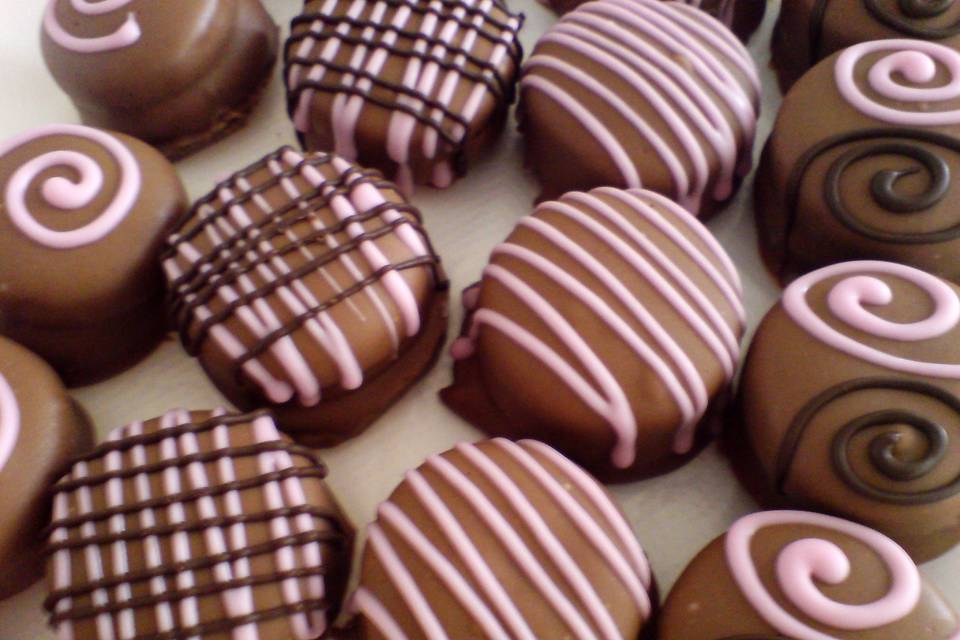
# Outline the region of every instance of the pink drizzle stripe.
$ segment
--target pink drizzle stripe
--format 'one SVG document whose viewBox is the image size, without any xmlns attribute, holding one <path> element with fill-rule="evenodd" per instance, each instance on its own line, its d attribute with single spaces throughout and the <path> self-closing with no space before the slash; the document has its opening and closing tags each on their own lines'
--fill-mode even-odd
<svg viewBox="0 0 960 640">
<path fill-rule="evenodd" d="M 497 490 L 507 501 L 513 510 L 545 551 L 553 564 L 559 571 L 565 581 L 580 600 L 581 609 L 586 611 L 598 629 L 601 636 L 610 640 L 619 640 L 622 635 L 596 590 L 578 565 L 551 530 L 536 509 L 509 475 L 474 445 L 462 443 L 454 448 L 467 459 Z"/>
<path fill-rule="evenodd" d="M 521 440 L 519 445 L 542 456 L 561 471 L 572 484 L 589 498 L 591 502 L 604 516 L 608 525 L 616 532 L 620 544 L 626 549 L 632 566 L 647 590 L 652 585 L 652 575 L 649 563 L 629 525 L 610 497 L 598 483 L 581 468 L 551 447 L 541 442 L 532 440 Z"/>
<path fill-rule="evenodd" d="M 20 408 L 13 390 L 2 374 L 0 374 L 0 472 L 2 472 L 13 453 L 19 438 L 20 426 Z"/>
<path fill-rule="evenodd" d="M 607 565 L 617 576 L 631 596 L 642 616 L 647 619 L 651 613 L 651 603 L 647 588 L 631 567 L 626 558 L 610 537 L 565 488 L 558 484 L 556 480 L 523 445 L 519 446 L 505 439 L 498 438 L 492 441 L 497 447 L 508 455 L 537 481 L 538 485 L 559 505 L 565 514 L 604 559 Z"/>
<path fill-rule="evenodd" d="M 901 620 L 915 608 L 921 596 L 921 582 L 919 572 L 907 553 L 893 541 L 872 529 L 841 519 L 820 514 L 792 511 L 771 511 L 749 515 L 737 521 L 726 535 L 725 547 L 728 566 L 742 592 L 757 612 L 780 633 L 799 640 L 838 640 L 835 636 L 828 635 L 802 622 L 780 605 L 766 590 L 751 556 L 750 543 L 757 531 L 769 526 L 806 525 L 819 527 L 844 534 L 862 542 L 881 558 L 890 574 L 890 588 L 882 598 L 866 604 L 852 605 L 829 600 L 820 590 L 819 583 L 839 584 L 848 578 L 851 570 L 849 559 L 835 543 L 819 538 L 807 538 L 790 543 L 778 555 L 776 569 L 778 585 L 790 603 L 815 622 L 838 630 L 861 631 L 875 629 Z"/>
<path fill-rule="evenodd" d="M 491 531 L 518 566 L 528 577 L 536 588 L 577 638 L 594 638 L 594 632 L 573 603 L 563 593 L 552 580 L 531 550 L 508 521 L 477 486 L 463 473 L 446 459 L 436 455 L 427 461 L 426 466 L 437 473 L 466 503 Z"/>
</svg>

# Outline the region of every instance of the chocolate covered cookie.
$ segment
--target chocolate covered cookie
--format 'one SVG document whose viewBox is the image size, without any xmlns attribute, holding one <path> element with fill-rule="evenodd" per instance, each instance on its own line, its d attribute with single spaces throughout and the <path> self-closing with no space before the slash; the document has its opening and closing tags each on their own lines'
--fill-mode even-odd
<svg viewBox="0 0 960 640">
<path fill-rule="evenodd" d="M 682 0 L 687 4 L 700 8 L 718 19 L 726 26 L 735 32 L 741 39 L 746 40 L 756 29 L 762 20 L 765 9 L 766 0 Z M 585 3 L 586 0 L 549 0 L 549 5 L 558 12 L 565 13 Z"/>
<path fill-rule="evenodd" d="M 442 392 L 443 400 L 457 413 L 489 433 L 513 438 L 530 437 L 549 443 L 604 479 L 621 480 L 666 471 L 687 461 L 707 438 L 701 426 L 710 423 L 738 366 L 744 319 L 739 278 L 732 263 L 714 238 L 692 215 L 661 195 L 648 191 L 602 188 L 586 193 L 575 192 L 537 207 L 493 253 L 480 283 L 463 293 L 467 314 L 462 337 L 453 344 L 454 384 Z"/>
<path fill-rule="evenodd" d="M 133 138 L 81 125 L 47 125 L 0 143 L 0 329 L 1 333 L 27 346 L 52 364 L 69 384 L 87 383 L 106 377 L 133 363 L 155 346 L 165 333 L 163 306 L 164 284 L 158 262 L 164 239 L 176 217 L 185 211 L 188 203 L 179 179 L 170 163 L 153 148 Z"/>
<path fill-rule="evenodd" d="M 418 214 L 378 172 L 364 169 L 334 154 L 301 153 L 285 147 L 227 178 L 194 205 L 169 238 L 163 264 L 169 285 L 171 314 L 187 351 L 196 356 L 219 389 L 236 405 L 246 410 L 270 405 L 282 427 L 296 439 L 317 446 L 333 445 L 364 429 L 431 366 L 444 339 L 447 322 L 447 281 Z"/>
<path fill-rule="evenodd" d="M 783 91 L 787 90 L 810 68 L 826 57 L 845 48 L 859 43 L 882 39 L 915 38 L 937 43 L 953 48 L 960 47 L 960 5 L 952 0 L 784 0 L 772 38 L 772 63 Z"/>
<path fill-rule="evenodd" d="M 325 469 L 310 450 L 291 444 L 277 429 L 268 412 L 245 415 L 174 410 L 159 418 L 112 430 L 104 443 L 75 463 L 72 470 L 56 484 L 47 548 L 49 596 L 46 603 L 56 634 L 76 640 L 214 638 L 264 638 L 290 640 L 321 637 L 336 614 L 349 568 L 353 532 L 324 483 Z"/>
<path fill-rule="evenodd" d="M 466 171 L 467 162 L 491 143 L 502 129 L 506 112 L 514 97 L 514 85 L 522 54 L 517 35 L 524 17 L 510 12 L 503 0 L 443 0 L 390 0 L 386 2 L 342 0 L 306 0 L 302 14 L 294 19 L 286 46 L 284 75 L 288 92 L 288 109 L 302 143 L 307 150 L 333 151 L 360 164 L 380 169 L 409 196 L 415 182 L 445 188 Z"/>
<path fill-rule="evenodd" d="M 277 29 L 259 0 L 100 0 L 49 0 L 43 17 L 42 42 L 44 61 L 57 82 L 71 98 L 85 123 L 130 134 L 158 146 L 168 157 L 180 158 L 239 128 L 244 123 L 276 60 Z"/>
<path fill-rule="evenodd" d="M 820 266 L 852 259 L 878 259 L 906 263 L 954 280 L 960 278 L 960 221 L 953 205 L 960 190 L 960 92 L 953 88 L 960 79 L 960 53 L 950 48 L 919 40 L 886 40 L 856 45 L 823 61 L 802 78 L 786 97 L 761 160 L 756 185 L 756 216 L 762 252 L 770 269 L 784 282 Z"/>
<path fill-rule="evenodd" d="M 496 440 L 462 445 L 427 460 L 419 469 L 407 473 L 404 481 L 378 509 L 377 519 L 369 528 L 358 588 L 347 605 L 355 614 L 356 637 L 363 638 L 582 638 L 640 638 L 653 631 L 649 622 L 656 600 L 650 566 L 628 523 L 603 487 L 578 467 L 541 442 Z"/>
<path fill-rule="evenodd" d="M 43 561 L 41 532 L 49 521 L 50 503 L 48 488 L 67 468 L 71 459 L 92 446 L 92 431 L 85 415 L 67 394 L 60 380 L 49 366 L 29 351 L 13 342 L 0 337 L 0 486 L 3 490 L 0 494 L 0 598 L 6 597 L 24 588 L 42 575 Z"/>
<path fill-rule="evenodd" d="M 896 539 L 919 561 L 934 557 L 960 541 L 960 526 L 956 517 L 960 501 L 960 288 L 929 274 L 900 264 L 864 261 L 839 264 L 810 273 L 794 282 L 760 325 L 748 355 L 740 387 L 741 465 L 745 478 L 767 504 L 796 506 L 834 513 L 866 524 Z"/>
<path fill-rule="evenodd" d="M 904 640 L 954 640 L 960 633 L 958 617 L 935 588 L 926 582 L 909 556 L 894 541 L 871 529 L 839 518 L 798 511 L 768 511 L 745 516 L 697 555 L 678 580 L 665 603 L 659 621 L 659 640 Z"/>
<path fill-rule="evenodd" d="M 670 197 L 694 213 L 709 214 L 732 196 L 742 177 L 749 171 L 760 93 L 758 75 L 749 53 L 728 29 L 707 14 L 686 4 L 651 0 L 603 0 L 591 2 L 563 16 L 539 41 L 523 68 L 518 115 L 526 146 L 526 160 L 542 185 L 541 199 L 556 198 L 566 192 L 604 186 L 647 188 Z"/>
</svg>

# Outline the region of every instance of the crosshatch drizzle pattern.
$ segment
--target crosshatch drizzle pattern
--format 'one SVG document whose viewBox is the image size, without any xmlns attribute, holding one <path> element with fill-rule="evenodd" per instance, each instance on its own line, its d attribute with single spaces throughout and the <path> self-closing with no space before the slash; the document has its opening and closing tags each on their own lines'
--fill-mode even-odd
<svg viewBox="0 0 960 640">
<path fill-rule="evenodd" d="M 474 127 L 484 101 L 493 97 L 497 120 L 514 100 L 513 78 L 523 54 L 517 37 L 524 16 L 511 14 L 502 0 L 307 0 L 302 14 L 293 20 L 286 51 L 285 73 L 288 90 L 288 109 L 300 134 L 310 130 L 312 102 L 324 93 L 330 101 L 330 127 L 335 151 L 349 158 L 357 158 L 356 128 L 364 106 L 378 106 L 390 113 L 385 154 L 399 166 L 395 179 L 407 191 L 411 186 L 410 160 L 417 156 L 438 161 L 431 183 L 444 188 L 463 167 L 463 144 Z"/>
<path fill-rule="evenodd" d="M 328 610 L 335 605 L 327 577 L 331 571 L 331 550 L 348 557 L 350 533 L 321 489 L 325 469 L 311 451 L 281 438 L 268 412 L 232 416 L 219 409 L 204 420 L 186 410 L 174 410 L 155 420 L 115 429 L 99 447 L 76 463 L 70 473 L 55 485 L 53 520 L 47 532 L 52 589 L 45 604 L 60 638 L 71 638 L 82 624 L 87 626 L 81 637 L 170 640 L 222 633 L 254 640 L 268 627 L 276 638 L 314 638 L 326 628 Z"/>
<path fill-rule="evenodd" d="M 220 183 L 209 195 L 199 201 L 169 240 L 164 262 L 171 297 L 169 307 L 186 349 L 196 356 L 209 339 L 230 359 L 238 381 L 253 380 L 271 402 L 283 403 L 295 396 L 304 407 L 320 403 L 322 387 L 337 384 L 348 390 L 362 386 L 365 367 L 361 355 L 349 339 L 349 324 L 380 323 L 392 347 L 390 358 L 397 358 L 404 340 L 419 333 L 425 295 L 405 272 L 428 269 L 433 288 L 444 289 L 447 284 L 416 209 L 403 201 L 392 184 L 375 171 L 363 169 L 333 154 L 305 154 L 284 147 Z M 316 366 L 317 359 L 329 361 L 333 379 L 323 379 Z M 369 318 L 359 309 L 358 298 L 376 314 Z"/>
</svg>

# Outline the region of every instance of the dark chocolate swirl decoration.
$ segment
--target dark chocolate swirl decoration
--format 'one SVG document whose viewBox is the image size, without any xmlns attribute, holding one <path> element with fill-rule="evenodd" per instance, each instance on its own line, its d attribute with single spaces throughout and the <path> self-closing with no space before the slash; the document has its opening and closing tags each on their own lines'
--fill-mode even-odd
<svg viewBox="0 0 960 640">
<path fill-rule="evenodd" d="M 849 447 L 854 437 L 866 430 L 886 427 L 871 438 L 868 447 L 868 458 L 872 466 L 882 475 L 892 481 L 905 483 L 919 480 L 934 471 L 943 460 L 948 450 L 950 436 L 943 425 L 911 409 L 898 407 L 874 411 L 848 421 L 837 429 L 831 445 L 831 456 L 838 477 L 853 490 L 869 498 L 885 503 L 901 505 L 918 505 L 939 502 L 960 493 L 960 476 L 943 486 L 923 491 L 892 491 L 874 486 L 857 475 L 850 462 Z M 814 419 L 826 406 L 847 396 L 869 390 L 891 390 L 915 394 L 946 406 L 960 420 L 960 398 L 941 388 L 925 382 L 891 378 L 861 378 L 830 387 L 809 401 L 794 418 L 785 436 L 778 455 L 776 470 L 777 487 L 783 494 L 792 462 L 805 432 Z M 914 460 L 906 460 L 897 456 L 896 448 L 903 434 L 894 427 L 898 425 L 913 429 L 927 441 L 927 449 L 923 456 Z"/>
<path fill-rule="evenodd" d="M 823 187 L 824 198 L 833 216 L 846 227 L 863 236 L 877 241 L 895 244 L 924 244 L 950 241 L 960 237 L 960 215 L 957 223 L 944 228 L 924 232 L 888 231 L 866 223 L 845 204 L 841 188 L 841 181 L 846 170 L 860 161 L 881 156 L 895 156 L 910 161 L 908 166 L 886 168 L 873 175 L 870 181 L 869 190 L 873 200 L 885 213 L 907 215 L 927 212 L 945 200 L 950 190 L 953 176 L 941 150 L 960 154 L 960 142 L 952 137 L 921 129 L 894 128 L 890 129 L 870 129 L 831 137 L 812 147 L 796 163 L 787 182 L 788 215 L 786 233 L 788 238 L 797 217 L 801 184 L 808 169 L 820 156 L 844 145 L 858 143 L 834 160 L 826 174 Z M 906 194 L 901 192 L 899 185 L 901 179 L 922 172 L 928 177 L 927 186 L 920 194 Z"/>
<path fill-rule="evenodd" d="M 906 36 L 931 40 L 945 39 L 960 34 L 960 22 L 946 27 L 937 27 L 924 24 L 921 21 L 940 16 L 954 4 L 954 0 L 898 0 L 896 12 L 879 0 L 863 0 L 865 7 L 875 19 L 897 32 Z M 809 67 L 813 65 L 825 56 L 821 53 L 823 28 L 829 0 L 818 0 L 811 9 L 809 26 L 810 56 Z"/>
<path fill-rule="evenodd" d="M 880 22 L 901 34 L 911 37 L 932 40 L 944 39 L 960 34 L 960 22 L 944 27 L 940 27 L 924 24 L 921 21 L 939 16 L 946 12 L 954 4 L 954 0 L 898 0 L 897 5 L 898 11 L 893 11 L 884 3 L 877 0 L 864 0 L 864 5 L 873 16 Z"/>
</svg>

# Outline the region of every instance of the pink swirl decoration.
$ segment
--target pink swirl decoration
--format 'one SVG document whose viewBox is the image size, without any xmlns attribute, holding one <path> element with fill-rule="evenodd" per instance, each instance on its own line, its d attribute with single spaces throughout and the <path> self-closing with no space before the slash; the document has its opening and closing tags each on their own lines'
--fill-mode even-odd
<svg viewBox="0 0 960 640">
<path fill-rule="evenodd" d="M 0 373 L 0 473 L 4 468 L 16 446 L 20 429 L 20 410 L 12 389 L 4 377 Z"/>
<path fill-rule="evenodd" d="M 141 29 L 133 12 L 128 13 L 126 21 L 114 32 L 100 37 L 85 38 L 72 35 L 60 24 L 56 14 L 56 8 L 62 0 L 50 0 L 45 11 L 43 25 L 48 36 L 61 47 L 79 53 L 97 53 L 121 49 L 135 44 L 141 38 Z M 76 11 L 86 15 L 101 15 L 116 11 L 129 4 L 134 0 L 102 0 L 98 2 L 87 0 L 70 0 L 71 5 Z"/>
<path fill-rule="evenodd" d="M 956 327 L 960 321 L 960 300 L 952 287 L 940 278 L 909 266 L 879 261 L 856 261 L 832 265 L 810 273 L 796 280 L 785 290 L 782 301 L 784 309 L 799 326 L 821 341 L 847 354 L 886 368 L 912 374 L 943 378 L 960 378 L 960 364 L 921 362 L 896 356 L 859 342 L 835 329 L 816 314 L 810 307 L 806 297 L 810 289 L 819 283 L 832 277 L 857 274 L 837 282 L 829 292 L 827 299 L 828 307 L 834 316 L 853 328 L 884 339 L 913 342 L 933 339 L 944 335 Z M 934 311 L 930 316 L 917 322 L 907 323 L 891 322 L 876 315 L 864 305 L 883 306 L 893 303 L 893 294 L 887 283 L 871 274 L 890 274 L 918 286 L 928 294 L 934 304 Z"/>
<path fill-rule="evenodd" d="M 40 189 L 43 199 L 54 208 L 66 211 L 80 209 L 90 204 L 104 188 L 104 170 L 89 156 L 75 150 L 56 150 L 32 158 L 17 169 L 8 181 L 3 196 L 9 218 L 20 231 L 39 244 L 56 249 L 71 249 L 97 242 L 115 229 L 129 214 L 139 195 L 142 180 L 139 166 L 131 151 L 115 137 L 102 131 L 84 126 L 64 124 L 45 126 L 23 134 L 0 144 L 0 157 L 22 146 L 50 136 L 71 136 L 91 141 L 104 147 L 118 163 L 120 171 L 119 186 L 113 199 L 100 216 L 82 227 L 67 231 L 53 230 L 37 221 L 28 208 L 26 200 L 30 185 L 45 171 L 54 167 L 68 167 L 77 172 L 79 178 L 76 182 L 63 177 L 52 177 L 45 181 Z"/>
<path fill-rule="evenodd" d="M 780 588 L 791 604 L 815 622 L 841 630 L 858 631 L 878 628 L 904 619 L 916 606 L 921 596 L 921 582 L 918 570 L 909 556 L 900 546 L 880 533 L 861 525 L 826 515 L 795 511 L 771 511 L 749 515 L 737 521 L 726 534 L 725 549 L 728 566 L 741 591 L 760 616 L 780 633 L 799 640 L 837 640 L 799 620 L 781 606 L 766 590 L 751 556 L 750 545 L 755 534 L 764 527 L 787 525 L 810 525 L 835 531 L 856 539 L 868 546 L 883 560 L 890 574 L 890 588 L 883 597 L 873 602 L 857 605 L 836 602 L 823 595 L 816 583 L 839 584 L 848 578 L 851 569 L 849 559 L 835 543 L 820 538 L 806 538 L 790 543 L 779 553 L 776 563 L 776 576 Z"/>
<path fill-rule="evenodd" d="M 855 69 L 863 57 L 872 53 L 888 51 L 892 52 L 875 63 L 868 72 L 868 85 L 877 95 L 898 102 L 917 103 L 919 109 L 925 109 L 927 105 L 960 99 L 960 53 L 948 47 L 928 41 L 904 39 L 892 39 L 865 42 L 849 47 L 838 57 L 835 67 L 835 79 L 839 91 L 849 103 L 864 114 L 891 124 L 914 126 L 938 126 L 960 124 L 960 109 L 941 111 L 907 111 L 881 104 L 866 94 L 854 79 Z M 894 79 L 898 75 L 913 85 L 924 85 L 933 82 L 939 65 L 949 72 L 948 82 L 939 86 L 908 86 Z"/>
</svg>

